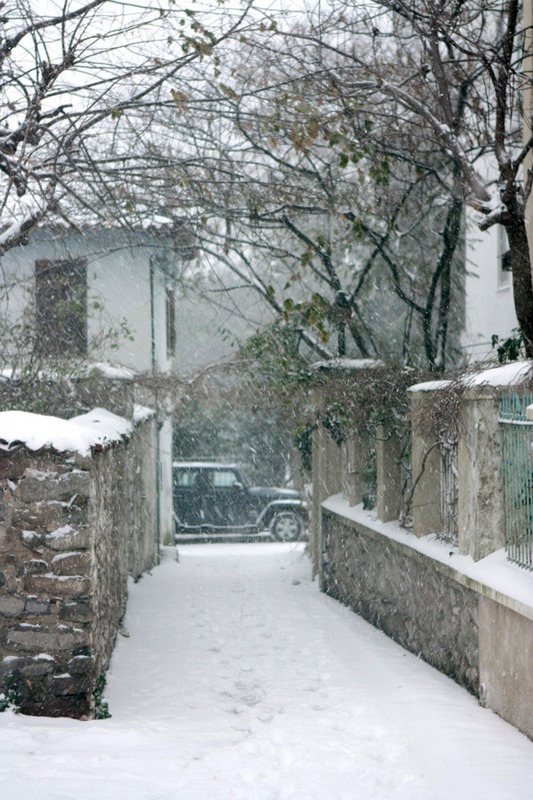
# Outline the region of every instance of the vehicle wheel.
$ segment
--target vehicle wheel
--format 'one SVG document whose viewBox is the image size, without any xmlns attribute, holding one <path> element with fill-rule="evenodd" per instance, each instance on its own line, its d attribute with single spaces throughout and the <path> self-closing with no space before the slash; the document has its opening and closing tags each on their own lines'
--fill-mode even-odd
<svg viewBox="0 0 533 800">
<path fill-rule="evenodd" d="M 302 517 L 294 512 L 288 511 L 277 514 L 272 520 L 270 524 L 270 531 L 273 537 L 281 541 L 295 541 L 299 539 L 303 532 L 304 525 Z"/>
</svg>

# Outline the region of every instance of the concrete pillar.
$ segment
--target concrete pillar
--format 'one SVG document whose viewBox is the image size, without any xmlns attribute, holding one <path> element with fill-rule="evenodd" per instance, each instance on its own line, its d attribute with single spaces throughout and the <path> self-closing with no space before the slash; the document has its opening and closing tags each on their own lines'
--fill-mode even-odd
<svg viewBox="0 0 533 800">
<path fill-rule="evenodd" d="M 419 537 L 434 533 L 441 533 L 444 526 L 441 498 L 442 486 L 442 468 L 440 451 L 435 437 L 425 429 L 422 403 L 430 391 L 437 391 L 449 385 L 449 381 L 433 381 L 409 387 L 408 391 L 411 402 L 412 440 L 412 512 L 413 532 Z"/>
<path fill-rule="evenodd" d="M 503 485 L 500 468 L 500 443 L 498 422 L 499 412 L 499 394 L 496 388 L 488 386 L 475 386 L 466 391 L 461 403 L 459 423 L 458 463 L 459 485 L 458 514 L 459 532 L 459 552 L 479 560 L 504 546 L 504 518 Z"/>
<path fill-rule="evenodd" d="M 381 425 L 377 429 L 376 451 L 377 473 L 377 516 L 381 521 L 386 522 L 399 519 L 402 508 L 402 485 L 401 464 L 402 452 L 401 441 L 396 431 L 392 431 Z"/>
<path fill-rule="evenodd" d="M 322 533 L 322 523 L 321 504 L 327 497 L 342 492 L 342 454 L 341 447 L 335 443 L 323 428 L 319 426 L 315 432 L 313 438 L 312 466 L 313 494 L 312 522 L 310 533 L 310 546 L 313 564 L 313 574 L 318 575 L 321 581 L 322 569 L 322 554 L 323 550 Z"/>
<path fill-rule="evenodd" d="M 350 503 L 357 504 L 362 501 L 364 489 L 364 473 L 366 469 L 370 442 L 368 435 L 348 439 L 341 446 L 336 443 L 320 424 L 313 438 L 313 460 L 312 475 L 313 491 L 312 520 L 310 534 L 310 549 L 312 557 L 314 574 L 322 575 L 323 557 L 323 545 L 321 503 L 332 494 L 344 493 Z M 351 386 L 366 372 L 384 366 L 380 361 L 345 359 L 335 359 L 330 361 L 320 362 L 314 365 L 313 369 L 321 379 L 322 387 L 314 391 L 313 404 L 317 411 L 323 410 L 333 401 L 341 401 L 349 396 Z"/>
<path fill-rule="evenodd" d="M 367 489 L 366 473 L 372 445 L 371 436 L 365 431 L 359 431 L 350 437 L 342 444 L 342 485 L 341 490 L 350 505 L 355 506 L 363 502 L 363 497 Z"/>
</svg>

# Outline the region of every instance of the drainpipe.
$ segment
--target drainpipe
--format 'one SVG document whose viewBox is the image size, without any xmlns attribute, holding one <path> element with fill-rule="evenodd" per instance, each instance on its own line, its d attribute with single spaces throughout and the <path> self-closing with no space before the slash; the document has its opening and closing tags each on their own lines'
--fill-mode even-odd
<svg viewBox="0 0 533 800">
<path fill-rule="evenodd" d="M 150 292 L 150 314 L 151 336 L 151 371 L 154 376 L 156 369 L 155 331 L 154 289 L 155 275 L 155 268 L 154 257 L 152 253 L 149 260 L 149 270 Z"/>
<path fill-rule="evenodd" d="M 156 416 L 156 451 L 155 455 L 156 469 L 156 532 L 157 554 L 159 559 L 161 548 L 161 514 L 160 510 L 161 502 L 161 479 L 160 456 L 160 432 L 162 425 L 159 419 L 157 388 L 154 381 L 153 391 L 155 392 Z M 156 368 L 155 316 L 155 261 L 153 253 L 149 259 L 150 304 L 151 349 L 151 367 L 152 377 L 155 378 Z"/>
</svg>

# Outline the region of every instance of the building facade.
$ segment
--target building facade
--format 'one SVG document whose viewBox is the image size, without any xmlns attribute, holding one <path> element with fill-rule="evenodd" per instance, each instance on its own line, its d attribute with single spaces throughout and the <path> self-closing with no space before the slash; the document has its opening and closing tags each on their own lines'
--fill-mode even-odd
<svg viewBox="0 0 533 800">
<path fill-rule="evenodd" d="M 82 363 L 103 363 L 132 372 L 113 371 L 113 376 L 131 380 L 136 376 L 142 377 L 137 390 L 137 403 L 157 410 L 157 483 L 159 490 L 157 522 L 160 542 L 171 542 L 173 537 L 173 522 L 171 480 L 172 445 L 171 398 L 162 395 L 161 378 L 172 374 L 176 367 L 176 291 L 186 252 L 171 234 L 158 231 L 131 231 L 90 227 L 84 230 L 65 228 L 42 228 L 32 232 L 26 245 L 9 251 L 1 261 L 3 289 L 0 297 L 5 328 L 2 369 L 10 369 L 10 363 L 22 364 L 25 354 L 19 351 L 28 346 L 25 331 L 33 330 L 31 345 L 34 353 L 53 364 L 55 360 L 65 358 Z"/>
</svg>

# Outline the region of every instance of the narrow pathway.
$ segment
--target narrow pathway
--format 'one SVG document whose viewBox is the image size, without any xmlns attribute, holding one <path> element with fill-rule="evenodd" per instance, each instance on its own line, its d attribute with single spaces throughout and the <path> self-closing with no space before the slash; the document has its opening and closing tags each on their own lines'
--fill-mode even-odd
<svg viewBox="0 0 533 800">
<path fill-rule="evenodd" d="M 533 796 L 533 744 L 478 704 L 468 693 L 399 647 L 338 603 L 319 593 L 301 545 L 192 545 L 180 549 L 180 564 L 159 579 L 145 578 L 146 597 L 133 597 L 127 622 L 133 639 L 120 645 L 114 661 L 109 693 L 113 714 L 171 728 L 176 762 L 181 766 L 177 798 L 204 798 L 360 800 L 375 798 L 435 800 L 439 799 L 525 800 Z M 141 640 L 144 649 L 132 671 L 132 651 Z M 146 629 L 145 604 L 158 609 Z"/>
<path fill-rule="evenodd" d="M 310 578 L 310 567 L 301 545 L 257 543 L 182 546 L 178 564 L 169 548 L 163 563 L 131 588 L 126 625 L 130 635 L 119 639 L 109 674 L 107 697 L 113 718 L 91 722 L 21 718 L 10 713 L 0 715 L 0 796 L 15 800 L 273 800 L 530 800 L 533 796 L 533 743 L 487 710 L 480 708 L 473 697 L 322 593 Z"/>
</svg>

